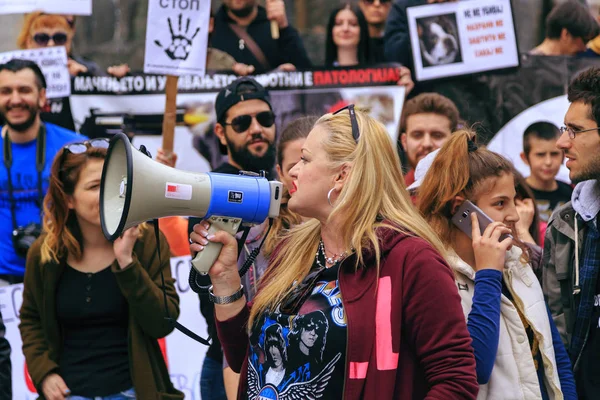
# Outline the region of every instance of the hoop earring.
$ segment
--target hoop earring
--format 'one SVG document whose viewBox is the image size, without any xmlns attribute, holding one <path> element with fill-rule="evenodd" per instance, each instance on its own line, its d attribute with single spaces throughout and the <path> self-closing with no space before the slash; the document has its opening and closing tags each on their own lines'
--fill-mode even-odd
<svg viewBox="0 0 600 400">
<path fill-rule="evenodd" d="M 333 205 L 331 201 L 331 196 L 332 192 L 336 189 L 334 188 L 330 189 L 330 190 L 327 195 L 327 199 L 330 206 L 333 207 Z"/>
</svg>

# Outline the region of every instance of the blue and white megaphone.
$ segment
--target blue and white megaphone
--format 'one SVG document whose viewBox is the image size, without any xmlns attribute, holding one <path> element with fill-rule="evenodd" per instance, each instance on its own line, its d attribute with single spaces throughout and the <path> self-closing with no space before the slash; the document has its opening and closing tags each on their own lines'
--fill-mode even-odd
<svg viewBox="0 0 600 400">
<path fill-rule="evenodd" d="M 214 173 L 195 173 L 178 170 L 164 165 L 153 160 L 132 146 L 127 136 L 120 133 L 111 139 L 102 173 L 100 193 L 100 214 L 103 233 L 108 240 L 115 240 L 127 229 L 149 220 L 167 216 L 193 216 L 208 219 L 211 223 L 210 234 L 223 229 L 234 235 L 242 224 L 258 224 L 269 218 L 278 217 L 282 192 L 282 183 L 275 181 L 270 181 L 260 176 L 234 175 Z M 206 274 L 219 255 L 222 245 L 218 243 L 210 243 L 192 261 L 193 267 L 200 273 Z"/>
</svg>

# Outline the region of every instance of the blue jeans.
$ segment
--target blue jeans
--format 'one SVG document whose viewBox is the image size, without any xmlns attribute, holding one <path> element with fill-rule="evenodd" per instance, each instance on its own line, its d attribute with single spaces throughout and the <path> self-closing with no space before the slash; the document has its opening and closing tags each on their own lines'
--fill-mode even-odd
<svg viewBox="0 0 600 400">
<path fill-rule="evenodd" d="M 202 400 L 227 400 L 223 379 L 223 368 L 222 364 L 208 357 L 205 357 L 201 373 L 200 387 L 201 397 Z"/>
<path fill-rule="evenodd" d="M 125 391 L 118 393 L 106 396 L 85 397 L 81 396 L 70 396 L 66 399 L 71 400 L 125 400 L 136 399 L 136 396 L 134 388 L 132 388 Z"/>
</svg>

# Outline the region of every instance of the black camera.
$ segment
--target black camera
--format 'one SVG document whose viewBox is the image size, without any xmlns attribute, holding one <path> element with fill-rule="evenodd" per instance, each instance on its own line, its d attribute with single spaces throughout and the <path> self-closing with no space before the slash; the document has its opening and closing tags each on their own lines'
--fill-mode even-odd
<svg viewBox="0 0 600 400">
<path fill-rule="evenodd" d="M 31 223 L 23 227 L 19 227 L 13 231 L 12 238 L 13 242 L 13 246 L 17 254 L 22 257 L 26 257 L 28 251 L 31 246 L 34 242 L 40 235 L 42 230 L 41 225 L 35 223 Z"/>
</svg>

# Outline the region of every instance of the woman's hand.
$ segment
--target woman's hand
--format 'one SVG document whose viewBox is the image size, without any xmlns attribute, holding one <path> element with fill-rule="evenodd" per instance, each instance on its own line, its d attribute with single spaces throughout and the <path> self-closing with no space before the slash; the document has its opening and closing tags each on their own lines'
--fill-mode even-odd
<svg viewBox="0 0 600 400">
<path fill-rule="evenodd" d="M 131 70 L 127 63 L 123 64 L 117 65 L 109 67 L 108 66 L 107 73 L 117 78 L 121 78 L 128 74 Z"/>
<path fill-rule="evenodd" d="M 176 153 L 172 152 L 166 152 L 161 148 L 160 147 L 157 151 L 156 160 L 157 161 L 167 166 L 174 168 L 176 164 L 178 157 Z"/>
<path fill-rule="evenodd" d="M 80 73 L 86 73 L 88 70 L 88 68 L 72 59 L 68 59 L 67 65 L 68 67 L 69 72 L 71 76 L 76 76 Z"/>
<path fill-rule="evenodd" d="M 399 70 L 400 72 L 400 78 L 398 82 L 397 81 L 397 85 L 406 87 L 405 88 L 405 97 L 409 96 L 408 95 L 413 89 L 415 85 L 414 81 L 412 79 L 410 70 L 406 67 L 405 66 L 401 66 Z"/>
<path fill-rule="evenodd" d="M 223 246 L 217 259 L 208 272 L 210 276 L 213 287 L 213 292 L 215 296 L 227 296 L 236 292 L 240 287 L 241 283 L 241 279 L 239 275 L 237 262 L 238 256 L 238 249 L 237 242 L 234 236 L 224 231 L 218 231 L 213 234 L 209 234 L 210 225 L 208 221 L 202 221 L 198 224 L 194 225 L 193 231 L 190 235 L 190 251 L 193 256 L 197 253 L 203 251 L 206 245 L 210 243 L 222 243 Z"/>
<path fill-rule="evenodd" d="M 254 66 L 241 63 L 235 63 L 232 68 L 233 72 L 237 75 L 240 76 L 246 76 L 251 74 L 255 71 L 255 67 Z"/>
<path fill-rule="evenodd" d="M 516 207 L 519 217 L 519 221 L 515 224 L 518 233 L 529 231 L 534 218 L 535 212 L 535 207 L 532 199 L 529 198 L 521 200 L 515 200 Z"/>
<path fill-rule="evenodd" d="M 500 242 L 500 236 L 504 234 L 510 234 L 512 231 L 501 222 L 494 222 L 489 225 L 481 235 L 480 228 L 476 213 L 471 213 L 472 231 L 472 242 L 475 258 L 475 267 L 476 271 L 484 269 L 494 269 L 499 271 L 503 271 L 506 255 L 506 251 L 512 246 L 513 242 L 512 238 L 508 237 Z"/>
<path fill-rule="evenodd" d="M 133 259 L 132 254 L 135 243 L 139 237 L 140 232 L 138 227 L 137 226 L 127 229 L 114 243 L 113 247 L 116 258 L 120 268 L 122 269 L 126 267 L 132 263 Z"/>
<path fill-rule="evenodd" d="M 48 400 L 64 400 L 70 393 L 70 391 L 66 385 L 63 379 L 56 373 L 52 373 L 47 375 L 42 382 L 42 390 L 44 397 Z"/>
</svg>

